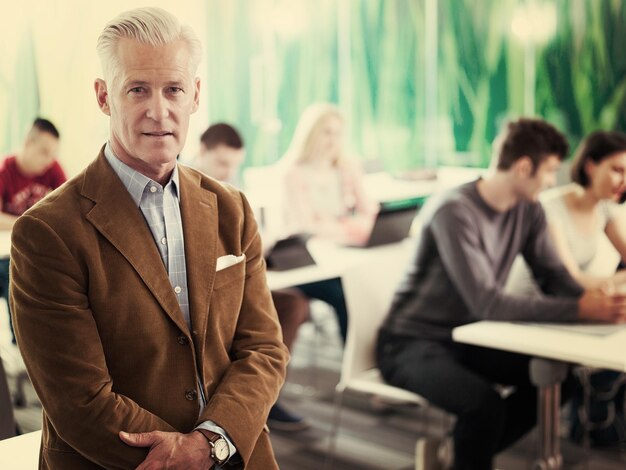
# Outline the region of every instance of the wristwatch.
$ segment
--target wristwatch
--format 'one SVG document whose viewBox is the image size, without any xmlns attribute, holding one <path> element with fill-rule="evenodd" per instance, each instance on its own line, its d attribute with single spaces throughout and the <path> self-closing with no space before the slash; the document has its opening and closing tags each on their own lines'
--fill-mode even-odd
<svg viewBox="0 0 626 470">
<path fill-rule="evenodd" d="M 213 461 L 218 465 L 223 465 L 228 459 L 230 455 L 230 451 L 228 443 L 225 438 L 218 434 L 209 431 L 204 429 L 195 429 L 198 431 L 207 439 L 210 445 L 210 455 Z"/>
</svg>

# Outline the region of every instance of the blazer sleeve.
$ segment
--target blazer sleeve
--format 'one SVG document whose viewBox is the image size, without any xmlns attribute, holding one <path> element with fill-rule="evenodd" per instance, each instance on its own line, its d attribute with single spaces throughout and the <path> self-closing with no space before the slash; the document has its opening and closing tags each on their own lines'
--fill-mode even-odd
<svg viewBox="0 0 626 470">
<path fill-rule="evenodd" d="M 249 460 L 255 445 L 264 428 L 270 408 L 276 401 L 284 380 L 288 358 L 288 352 L 282 340 L 281 329 L 266 280 L 265 263 L 262 253 L 261 241 L 252 212 L 244 196 L 242 195 L 244 218 L 242 233 L 242 251 L 246 256 L 246 271 L 244 291 L 236 329 L 230 352 L 232 361 L 208 403 L 199 421 L 212 420 L 227 431 L 244 462 L 244 468 Z"/>
<path fill-rule="evenodd" d="M 118 437 L 119 430 L 134 432 L 149 430 L 176 431 L 168 423 L 141 407 L 134 401 L 112 390 L 112 382 L 94 318 L 90 309 L 87 288 L 87 274 L 73 256 L 69 248 L 53 229 L 43 221 L 30 215 L 26 215 L 19 218 L 13 229 L 11 259 L 11 308 L 17 340 L 32 383 L 44 406 L 48 419 L 66 443 L 86 458 L 107 469 L 121 469 L 134 468 L 145 459 L 148 450 L 126 446 Z"/>
</svg>

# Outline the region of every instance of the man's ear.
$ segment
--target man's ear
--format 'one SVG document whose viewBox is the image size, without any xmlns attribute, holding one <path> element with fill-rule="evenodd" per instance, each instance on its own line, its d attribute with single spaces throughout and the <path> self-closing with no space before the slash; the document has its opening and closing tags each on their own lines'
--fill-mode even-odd
<svg viewBox="0 0 626 470">
<path fill-rule="evenodd" d="M 194 102 L 191 113 L 195 113 L 198 110 L 199 106 L 200 84 L 200 78 L 196 77 L 194 81 Z"/>
<path fill-rule="evenodd" d="M 533 172 L 533 163 L 530 157 L 526 156 L 521 156 L 523 157 L 518 158 L 513 165 L 516 173 L 520 176 L 524 177 L 528 177 L 532 176 Z"/>
<path fill-rule="evenodd" d="M 110 110 L 108 102 L 108 93 L 107 86 L 105 81 L 101 79 L 96 79 L 94 83 L 94 87 L 98 104 L 99 107 L 104 114 L 110 116 Z"/>
</svg>

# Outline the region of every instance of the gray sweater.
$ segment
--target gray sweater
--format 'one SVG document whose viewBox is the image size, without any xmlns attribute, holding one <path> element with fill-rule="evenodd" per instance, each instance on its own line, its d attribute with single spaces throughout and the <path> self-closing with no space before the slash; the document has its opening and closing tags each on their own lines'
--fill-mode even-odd
<svg viewBox="0 0 626 470">
<path fill-rule="evenodd" d="M 438 196 L 433 196 L 422 209 L 422 232 L 409 268 L 395 295 L 390 312 L 382 327 L 383 332 L 395 336 L 451 340 L 451 332 L 454 327 L 481 320 L 526 321 L 573 321 L 577 314 L 577 301 L 583 290 L 562 264 L 548 235 L 544 211 L 538 202 L 521 202 L 506 212 L 499 212 L 488 206 L 479 194 L 475 180 Z M 537 297 L 518 296 L 505 293 L 503 287 L 515 258 L 518 253 L 523 255 L 540 287 L 545 295 Z"/>
</svg>

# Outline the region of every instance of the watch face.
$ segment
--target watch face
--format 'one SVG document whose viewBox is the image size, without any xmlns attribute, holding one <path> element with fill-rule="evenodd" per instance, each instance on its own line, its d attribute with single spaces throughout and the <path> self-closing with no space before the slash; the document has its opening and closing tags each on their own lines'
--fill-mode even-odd
<svg viewBox="0 0 626 470">
<path fill-rule="evenodd" d="M 214 442 L 214 454 L 216 458 L 221 462 L 225 461 L 229 456 L 229 449 L 228 444 L 226 440 L 222 438 L 219 439 Z"/>
</svg>

